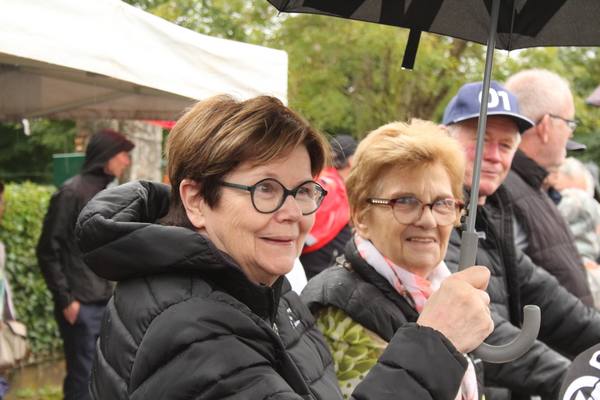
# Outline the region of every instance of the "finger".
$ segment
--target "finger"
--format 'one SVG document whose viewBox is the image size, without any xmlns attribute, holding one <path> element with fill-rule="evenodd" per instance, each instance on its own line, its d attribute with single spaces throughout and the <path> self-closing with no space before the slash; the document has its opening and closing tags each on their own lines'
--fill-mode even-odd
<svg viewBox="0 0 600 400">
<path fill-rule="evenodd" d="M 452 277 L 468 283 L 474 287 L 478 289 L 485 290 L 489 282 L 490 276 L 490 272 L 488 268 L 483 266 L 474 266 L 458 272 L 452 275 Z"/>
<path fill-rule="evenodd" d="M 490 304 L 490 297 L 488 293 L 486 291 L 482 290 L 477 290 L 478 294 L 485 304 L 488 305 Z"/>
</svg>

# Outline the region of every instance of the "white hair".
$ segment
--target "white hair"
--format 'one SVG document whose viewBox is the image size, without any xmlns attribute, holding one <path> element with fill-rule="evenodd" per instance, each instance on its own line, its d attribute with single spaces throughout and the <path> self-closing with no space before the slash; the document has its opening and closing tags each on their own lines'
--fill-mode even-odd
<svg viewBox="0 0 600 400">
<path fill-rule="evenodd" d="M 562 174 L 571 179 L 577 179 L 583 177 L 586 183 L 586 192 L 592 196 L 594 195 L 594 179 L 591 173 L 582 162 L 575 158 L 569 157 L 562 163 L 558 170 L 558 172 Z"/>
<path fill-rule="evenodd" d="M 508 78 L 505 86 L 508 90 L 517 97 L 519 104 L 521 114 L 536 122 L 540 120 L 544 115 L 549 113 L 561 115 L 566 106 L 573 103 L 573 97 L 570 88 L 569 82 L 555 73 L 544 69 L 529 69 L 517 73 Z"/>
<path fill-rule="evenodd" d="M 470 120 L 460 121 L 456 123 L 450 124 L 445 126 L 450 136 L 454 138 L 458 138 L 459 132 L 471 130 L 471 131 L 475 137 L 477 133 L 477 128 L 474 129 L 466 123 Z M 522 139 L 521 134 L 516 131 L 516 139 L 514 145 L 518 147 Z"/>
</svg>

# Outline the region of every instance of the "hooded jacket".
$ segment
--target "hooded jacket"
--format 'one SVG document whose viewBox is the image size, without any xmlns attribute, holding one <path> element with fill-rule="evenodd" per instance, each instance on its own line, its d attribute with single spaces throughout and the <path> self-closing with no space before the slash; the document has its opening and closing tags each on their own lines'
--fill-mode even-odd
<svg viewBox="0 0 600 400">
<path fill-rule="evenodd" d="M 91 378 L 92 398 L 105 400 L 138 399 L 311 399 L 334 400 L 342 398 L 332 366 L 332 358 L 309 310 L 289 287 L 287 280 L 281 276 L 272 287 L 259 286 L 249 281 L 233 259 L 218 250 L 201 234 L 186 228 L 159 225 L 154 222 L 165 215 L 169 206 L 169 187 L 160 184 L 137 182 L 104 191 L 88 204 L 80 216 L 76 233 L 86 261 L 94 271 L 105 278 L 118 281 L 113 298 L 108 303 Z M 355 399 L 429 399 L 425 392 L 417 390 L 405 368 L 407 347 L 437 348 L 441 339 L 433 330 L 408 327 L 398 331 L 376 365 L 354 392 Z M 461 364 L 456 361 L 448 367 L 458 375 L 457 388 L 460 381 Z M 442 395 L 435 398 L 451 400 L 451 396 Z M 453 358 L 444 354 L 438 357 Z"/>
<path fill-rule="evenodd" d="M 119 133 L 109 130 L 104 130 L 92 136 L 86 150 L 86 157 L 80 173 L 65 182 L 51 198 L 36 251 L 39 264 L 48 287 L 52 294 L 56 307 L 62 310 L 75 300 L 85 303 L 104 303 L 110 298 L 112 291 L 112 284 L 93 273 L 83 262 L 81 253 L 76 245 L 74 231 L 78 215 L 88 201 L 96 194 L 107 186 L 115 177 L 104 172 L 105 165 L 112 157 L 122 151 L 130 151 L 135 145 Z"/>
<path fill-rule="evenodd" d="M 505 364 L 485 364 L 486 385 L 508 388 L 514 392 L 511 399 L 529 399 L 531 395 L 540 395 L 544 399 L 556 399 L 560 388 L 560 384 L 569 365 L 569 360 L 562 355 L 572 358 L 593 344 L 600 342 L 600 314 L 588 307 L 559 284 L 553 276 L 533 263 L 529 257 L 515 247 L 510 204 L 505 189 L 501 186 L 492 196 L 487 197 L 485 206 L 477 208 L 476 230 L 484 234 L 485 238 L 480 240 L 475 263 L 490 268 L 491 276 L 487 291 L 490 295 L 492 316 L 496 328 L 486 340 L 488 344 L 499 345 L 508 343 L 518 334 L 522 319 L 522 305 L 537 304 L 541 309 L 541 326 L 537 341 L 522 357 Z M 461 240 L 459 231 L 455 230 L 452 234 L 445 261 L 454 273 L 458 268 Z"/>
</svg>

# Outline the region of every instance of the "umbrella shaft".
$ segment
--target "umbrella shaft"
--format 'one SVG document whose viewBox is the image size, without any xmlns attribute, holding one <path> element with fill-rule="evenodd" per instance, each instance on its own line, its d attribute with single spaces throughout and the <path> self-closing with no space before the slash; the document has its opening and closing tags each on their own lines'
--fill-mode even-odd
<svg viewBox="0 0 600 400">
<path fill-rule="evenodd" d="M 500 5 L 500 0 L 492 0 L 491 16 L 489 36 L 487 44 L 487 49 L 483 85 L 481 96 L 480 116 L 478 122 L 476 151 L 474 163 L 471 190 L 471 196 L 466 221 L 466 232 L 475 233 L 475 223 L 479 194 L 479 187 L 482 158 L 485 139 L 487 119 L 487 114 L 494 53 L 497 33 L 497 29 Z M 463 268 L 474 265 L 476 250 L 466 252 L 471 256 L 467 257 L 461 257 L 461 263 L 469 263 L 460 267 Z"/>
</svg>

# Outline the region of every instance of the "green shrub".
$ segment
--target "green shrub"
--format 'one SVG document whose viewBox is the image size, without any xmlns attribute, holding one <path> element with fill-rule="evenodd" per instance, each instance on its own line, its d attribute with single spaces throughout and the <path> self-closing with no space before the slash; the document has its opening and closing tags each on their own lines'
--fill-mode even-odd
<svg viewBox="0 0 600 400">
<path fill-rule="evenodd" d="M 13 299 L 19 320 L 27 325 L 29 339 L 32 350 L 32 360 L 43 359 L 56 354 L 62 345 L 53 315 L 53 302 L 37 263 L 35 250 L 50 197 L 56 188 L 49 186 L 43 186 L 28 182 L 20 184 L 6 184 L 4 196 L 5 202 L 5 213 L 3 219 L 0 223 L 0 239 L 6 247 L 7 259 L 6 265 L 7 275 L 11 284 Z"/>
</svg>

